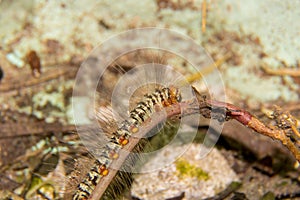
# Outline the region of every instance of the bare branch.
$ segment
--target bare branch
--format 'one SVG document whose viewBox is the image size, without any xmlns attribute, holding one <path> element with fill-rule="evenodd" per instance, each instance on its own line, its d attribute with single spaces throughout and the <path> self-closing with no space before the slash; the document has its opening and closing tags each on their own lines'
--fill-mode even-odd
<svg viewBox="0 0 300 200">
<path fill-rule="evenodd" d="M 113 161 L 112 166 L 108 175 L 98 183 L 90 199 L 99 199 L 103 194 L 108 186 L 115 176 L 118 171 L 114 169 L 119 169 L 135 146 L 137 145 L 141 138 L 145 136 L 148 132 L 158 124 L 162 122 L 165 118 L 178 115 L 185 116 L 195 114 L 200 112 L 200 114 L 207 118 L 215 118 L 222 117 L 225 111 L 226 116 L 226 120 L 234 119 L 244 125 L 252 129 L 258 133 L 279 141 L 289 149 L 289 150 L 300 163 L 300 151 L 296 144 L 289 137 L 283 129 L 277 128 L 270 128 L 255 117 L 251 113 L 231 104 L 214 100 L 208 100 L 205 96 L 200 94 L 195 88 L 193 88 L 197 98 L 197 101 L 188 101 L 175 104 L 165 108 L 166 115 L 161 114 L 157 114 L 157 117 L 153 117 L 151 123 L 140 130 L 136 137 L 130 138 L 130 142 L 125 146 L 118 159 Z M 219 110 L 221 115 L 219 117 L 217 111 Z"/>
</svg>

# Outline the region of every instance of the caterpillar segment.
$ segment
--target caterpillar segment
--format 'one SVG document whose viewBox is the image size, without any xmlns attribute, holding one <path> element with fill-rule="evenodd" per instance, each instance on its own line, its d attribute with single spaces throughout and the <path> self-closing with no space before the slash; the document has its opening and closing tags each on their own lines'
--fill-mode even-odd
<svg viewBox="0 0 300 200">
<path fill-rule="evenodd" d="M 145 95 L 143 101 L 139 102 L 135 108 L 130 112 L 130 119 L 122 121 L 120 128 L 117 129 L 98 157 L 90 171 L 88 173 L 85 179 L 79 184 L 75 193 L 73 196 L 73 200 L 87 200 L 95 188 L 95 187 L 99 182 L 101 178 L 105 177 L 109 172 L 109 167 L 114 160 L 118 159 L 120 150 L 129 143 L 129 139 L 131 135 L 138 132 L 140 127 L 151 115 L 155 110 L 155 106 L 166 107 L 181 101 L 181 95 L 179 89 L 175 87 L 168 88 L 163 88 L 159 90 L 155 90 L 152 94 Z"/>
</svg>

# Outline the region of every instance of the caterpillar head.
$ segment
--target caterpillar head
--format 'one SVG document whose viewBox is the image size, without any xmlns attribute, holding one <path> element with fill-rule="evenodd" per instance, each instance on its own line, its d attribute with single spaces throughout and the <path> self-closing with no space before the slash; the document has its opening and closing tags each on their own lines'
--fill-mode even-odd
<svg viewBox="0 0 300 200">
<path fill-rule="evenodd" d="M 182 98 L 181 93 L 179 89 L 173 86 L 172 86 L 168 89 L 170 89 L 170 99 L 173 104 L 176 103 L 181 102 Z"/>
</svg>

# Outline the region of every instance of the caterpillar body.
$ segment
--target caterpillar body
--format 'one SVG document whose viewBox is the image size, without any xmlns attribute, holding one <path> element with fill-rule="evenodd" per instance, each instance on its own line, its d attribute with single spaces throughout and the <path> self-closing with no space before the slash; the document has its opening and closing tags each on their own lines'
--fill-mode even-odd
<svg viewBox="0 0 300 200">
<path fill-rule="evenodd" d="M 77 187 L 72 199 L 75 200 L 85 200 L 89 198 L 96 186 L 99 182 L 101 178 L 106 176 L 109 172 L 109 167 L 114 160 L 118 159 L 119 155 L 118 153 L 125 145 L 129 143 L 130 136 L 135 133 L 139 132 L 139 128 L 155 111 L 155 106 L 166 107 L 181 102 L 181 94 L 178 88 L 172 86 L 170 87 L 165 87 L 161 89 L 156 89 L 153 93 L 145 95 L 144 100 L 138 103 L 134 109 L 129 113 L 129 119 L 122 122 L 120 127 L 115 131 L 109 141 L 105 146 L 99 157 L 99 159 L 95 161 L 92 167 L 84 179 Z"/>
</svg>

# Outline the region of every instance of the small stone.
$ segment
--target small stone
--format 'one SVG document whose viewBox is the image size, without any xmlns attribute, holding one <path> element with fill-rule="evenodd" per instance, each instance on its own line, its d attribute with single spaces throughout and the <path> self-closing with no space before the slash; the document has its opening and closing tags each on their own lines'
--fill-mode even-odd
<svg viewBox="0 0 300 200">
<path fill-rule="evenodd" d="M 198 199 L 207 198 L 215 195 L 226 188 L 232 181 L 238 181 L 238 177 L 228 164 L 225 158 L 221 155 L 217 149 L 213 149 L 207 156 L 202 159 L 198 158 L 198 155 L 204 146 L 200 144 L 190 144 L 192 145 L 175 146 L 169 146 L 165 147 L 151 160 L 142 168 L 151 173 L 141 174 L 136 177 L 132 189 L 132 195 L 141 199 L 168 199 L 179 195 L 184 191 L 186 199 Z M 187 150 L 179 159 L 163 169 L 151 170 L 152 169 L 164 160 L 171 159 L 167 157 L 172 157 L 172 153 L 179 152 L 186 147 Z M 187 163 L 186 167 L 182 168 L 182 163 Z M 192 171 L 188 171 L 190 168 Z"/>
</svg>

